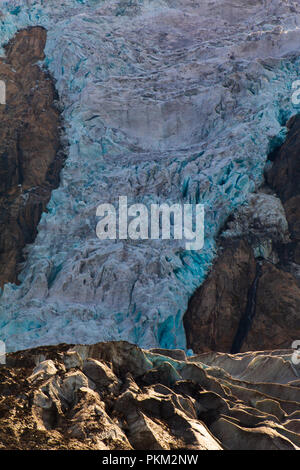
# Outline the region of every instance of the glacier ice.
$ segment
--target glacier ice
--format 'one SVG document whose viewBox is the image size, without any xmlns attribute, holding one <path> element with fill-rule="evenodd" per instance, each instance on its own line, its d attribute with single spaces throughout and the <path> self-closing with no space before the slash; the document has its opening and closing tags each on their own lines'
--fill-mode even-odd
<svg viewBox="0 0 300 470">
<path fill-rule="evenodd" d="M 268 152 L 284 138 L 286 120 L 297 111 L 291 102 L 292 82 L 298 78 L 300 41 L 300 1 L 281 0 L 102 0 L 0 0 L 0 45 L 4 44 L 21 28 L 31 25 L 43 25 L 48 31 L 45 64 L 54 76 L 63 107 L 68 155 L 59 188 L 53 192 L 47 213 L 43 214 L 35 242 L 26 248 L 27 259 L 21 274 L 21 286 L 6 285 L 0 297 L 0 338 L 5 341 L 9 351 L 44 344 L 95 342 L 100 340 L 125 339 L 145 347 L 186 348 L 182 319 L 189 297 L 205 277 L 215 253 L 215 236 L 229 214 L 247 200 L 247 196 L 260 185 Z M 124 194 L 130 203 L 160 203 L 165 202 L 204 203 L 206 210 L 205 248 L 200 252 L 187 252 L 180 243 L 164 241 L 99 241 L 96 236 L 96 208 L 101 203 L 113 203 Z"/>
</svg>

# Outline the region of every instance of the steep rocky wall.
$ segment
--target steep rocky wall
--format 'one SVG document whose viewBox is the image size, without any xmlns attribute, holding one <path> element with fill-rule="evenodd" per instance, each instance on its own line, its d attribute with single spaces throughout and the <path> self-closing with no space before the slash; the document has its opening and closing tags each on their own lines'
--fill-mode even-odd
<svg viewBox="0 0 300 470">
<path fill-rule="evenodd" d="M 55 104 L 57 97 L 53 81 L 48 73 L 36 64 L 43 59 L 47 33 L 45 29 L 40 27 L 33 27 L 20 31 L 5 47 L 6 57 L 0 60 L 0 79 L 6 82 L 6 105 L 0 105 L 0 264 L 0 287 L 9 282 L 16 283 L 25 245 L 34 241 L 40 217 L 50 199 L 51 191 L 58 186 L 60 172 L 63 162 L 63 154 L 60 148 L 60 131 L 61 121 L 60 114 Z"/>
<path fill-rule="evenodd" d="M 276 192 L 283 203 L 288 223 L 291 236 L 291 243 L 286 245 L 281 253 L 284 262 L 293 262 L 300 265 L 300 116 L 298 115 L 288 122 L 289 133 L 286 140 L 282 146 L 272 155 L 273 165 L 267 173 L 266 178 L 268 183 Z"/>
<path fill-rule="evenodd" d="M 291 98 L 293 80 L 299 79 L 300 21 L 300 5 L 291 0 L 258 0 L 250 3 L 243 0 L 136 0 L 131 2 L 104 0 L 63 0 L 3 0 L 1 4 L 0 43 L 7 41 L 16 30 L 31 25 L 43 25 L 47 30 L 46 63 L 56 80 L 56 86 L 63 104 L 67 138 L 70 145 L 61 183 L 48 204 L 49 212 L 42 217 L 35 242 L 29 246 L 19 288 L 6 284 L 0 300 L 0 336 L 10 351 L 46 344 L 93 342 L 101 340 L 125 339 L 145 347 L 186 347 L 182 318 L 192 293 L 205 280 L 215 252 L 215 238 L 225 220 L 261 182 L 270 142 L 276 136 L 285 134 L 284 120 L 295 112 Z M 96 207 L 103 202 L 117 204 L 119 195 L 127 195 L 129 203 L 191 203 L 202 202 L 206 209 L 205 247 L 200 253 L 187 251 L 180 240 L 101 242 L 96 237 Z"/>
</svg>

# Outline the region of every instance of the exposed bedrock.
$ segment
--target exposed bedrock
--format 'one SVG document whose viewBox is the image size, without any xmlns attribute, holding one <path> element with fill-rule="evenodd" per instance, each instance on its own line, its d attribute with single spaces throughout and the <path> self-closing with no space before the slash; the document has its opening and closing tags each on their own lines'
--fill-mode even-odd
<svg viewBox="0 0 300 470">
<path fill-rule="evenodd" d="M 237 240 L 228 242 L 226 247 L 214 265 L 207 279 L 199 289 L 195 293 L 189 302 L 189 306 L 184 318 L 184 323 L 187 339 L 187 345 L 195 351 L 218 350 L 226 352 L 230 351 L 235 334 L 237 330 L 241 313 L 246 309 L 247 295 L 249 287 L 249 281 L 254 278 L 255 272 L 255 261 L 253 253 L 248 243 L 242 240 Z"/>
<path fill-rule="evenodd" d="M 272 154 L 273 165 L 266 175 L 267 182 L 271 188 L 275 190 L 283 203 L 288 223 L 291 236 L 291 243 L 286 246 L 282 254 L 284 257 L 285 262 L 293 262 L 300 265 L 300 114 L 291 119 L 288 124 L 289 132 L 286 140 L 283 145 Z"/>
<path fill-rule="evenodd" d="M 196 352 L 211 350 L 230 352 L 253 350 L 261 350 L 291 347 L 292 341 L 300 339 L 300 154 L 300 117 L 296 116 L 289 121 L 287 125 L 289 132 L 285 143 L 271 154 L 272 166 L 266 170 L 266 185 L 257 193 L 251 195 L 246 205 L 239 208 L 227 223 L 225 228 L 219 239 L 219 255 L 203 285 L 196 291 L 190 301 L 184 320 L 188 346 Z"/>
<path fill-rule="evenodd" d="M 284 204 L 293 197 L 300 195 L 300 114 L 291 118 L 287 125 L 289 132 L 285 141 L 282 146 L 275 151 L 270 156 L 271 161 L 273 161 L 273 165 L 267 173 L 267 181 L 270 186 L 275 189 L 278 195 Z"/>
<path fill-rule="evenodd" d="M 0 449 L 74 449 L 167 450 L 174 449 L 219 450 L 225 449 L 242 450 L 300 449 L 300 396 L 298 367 L 291 364 L 291 351 L 280 351 L 240 354 L 236 356 L 211 352 L 189 358 L 180 350 L 143 350 L 127 342 L 111 342 L 92 345 L 63 345 L 33 349 L 7 355 L 7 366 L 0 366 Z"/>
<path fill-rule="evenodd" d="M 0 30 L 0 44 L 6 42 L 17 29 L 40 24 L 47 29 L 46 63 L 56 80 L 56 86 L 63 105 L 67 139 L 70 145 L 60 187 L 53 192 L 48 206 L 49 212 L 42 216 L 35 241 L 28 248 L 20 286 L 6 285 L 0 300 L 0 336 L 10 351 L 46 344 L 91 342 L 125 339 L 145 347 L 186 348 L 182 318 L 192 293 L 205 279 L 215 253 L 215 238 L 226 219 L 262 182 L 266 157 L 274 143 L 285 136 L 285 121 L 295 112 L 292 100 L 292 83 L 299 78 L 300 58 L 300 4 L 294 1 L 260 0 L 249 2 L 242 0 L 136 0 L 132 1 L 58 0 L 12 0 L 1 3 L 3 26 Z M 118 196 L 127 196 L 128 204 L 143 203 L 149 208 L 152 203 L 204 203 L 206 210 L 205 247 L 200 253 L 187 250 L 184 242 L 179 240 L 140 240 L 100 241 L 96 234 L 96 208 L 102 203 L 118 204 Z"/>
<path fill-rule="evenodd" d="M 5 47 L 6 57 L 0 60 L 0 79 L 6 83 L 6 105 L 0 105 L 0 278 L 0 287 L 9 282 L 17 282 L 19 268 L 23 258 L 22 251 L 25 245 L 34 241 L 40 217 L 50 199 L 51 191 L 59 185 L 59 175 L 63 161 L 63 154 L 60 147 L 60 129 L 61 123 L 60 114 L 56 106 L 57 96 L 53 81 L 48 73 L 36 63 L 43 59 L 47 33 L 45 29 L 40 27 L 33 27 L 20 31 Z"/>
</svg>

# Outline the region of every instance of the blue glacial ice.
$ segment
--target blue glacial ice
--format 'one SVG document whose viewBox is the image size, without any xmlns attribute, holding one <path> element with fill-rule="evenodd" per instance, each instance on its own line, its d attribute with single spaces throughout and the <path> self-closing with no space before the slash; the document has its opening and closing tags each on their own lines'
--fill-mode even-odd
<svg viewBox="0 0 300 470">
<path fill-rule="evenodd" d="M 260 185 L 268 152 L 284 138 L 286 120 L 297 111 L 291 103 L 292 82 L 299 78 L 300 24 L 300 3 L 288 0 L 152 0 L 0 0 L 0 44 L 7 42 L 18 29 L 33 25 L 43 25 L 48 31 L 45 64 L 53 74 L 63 107 L 68 155 L 59 188 L 53 192 L 47 213 L 43 214 L 35 243 L 26 248 L 27 259 L 21 274 L 21 285 L 6 285 L 0 297 L 0 336 L 10 350 L 63 342 L 90 343 L 102 340 L 125 339 L 145 347 L 156 346 L 186 348 L 182 318 L 191 294 L 203 281 L 215 254 L 216 234 L 230 213 L 243 202 Z M 189 252 L 173 241 L 100 241 L 96 236 L 96 207 L 102 202 L 117 202 L 119 195 L 126 195 L 130 203 L 177 202 L 205 204 L 206 218 L 205 247 L 201 252 Z"/>
</svg>

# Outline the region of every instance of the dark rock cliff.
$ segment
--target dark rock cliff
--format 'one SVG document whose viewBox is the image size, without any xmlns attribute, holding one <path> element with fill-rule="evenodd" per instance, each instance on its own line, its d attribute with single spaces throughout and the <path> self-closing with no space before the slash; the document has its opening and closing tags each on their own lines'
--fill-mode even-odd
<svg viewBox="0 0 300 470">
<path fill-rule="evenodd" d="M 64 158 L 60 143 L 60 128 L 62 124 L 60 114 L 56 106 L 57 96 L 53 81 L 48 73 L 36 63 L 43 59 L 47 33 L 45 29 L 37 26 L 20 31 L 5 47 L 6 57 L 0 60 L 0 79 L 6 82 L 6 105 L 0 105 L 0 269 L 0 287 L 9 282 L 17 282 L 19 267 L 23 260 L 22 251 L 26 244 L 32 243 L 36 237 L 39 220 L 50 198 L 51 192 L 59 184 L 59 174 L 63 164 Z"/>
<path fill-rule="evenodd" d="M 286 142 L 269 157 L 273 163 L 266 173 L 266 184 L 261 194 L 253 195 L 252 200 L 257 198 L 255 210 L 249 210 L 244 216 L 234 215 L 229 225 L 232 229 L 229 236 L 220 236 L 219 255 L 206 281 L 194 294 L 185 313 L 184 322 L 188 346 L 196 352 L 209 350 L 233 352 L 291 347 L 292 341 L 300 338 L 300 116 L 295 116 L 287 124 L 289 130 Z M 261 198 L 268 198 L 283 206 L 283 214 L 278 212 L 280 217 L 286 217 L 289 235 L 273 235 L 276 224 L 276 211 L 273 220 L 273 231 L 269 219 L 272 206 L 268 206 L 264 212 Z M 252 299 L 251 315 L 246 316 L 254 283 L 257 262 L 260 266 L 260 274 L 255 283 L 255 295 Z M 247 230 L 242 231 L 241 227 L 245 222 L 244 218 L 248 217 Z"/>
</svg>

